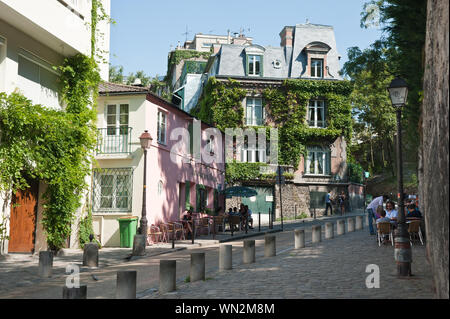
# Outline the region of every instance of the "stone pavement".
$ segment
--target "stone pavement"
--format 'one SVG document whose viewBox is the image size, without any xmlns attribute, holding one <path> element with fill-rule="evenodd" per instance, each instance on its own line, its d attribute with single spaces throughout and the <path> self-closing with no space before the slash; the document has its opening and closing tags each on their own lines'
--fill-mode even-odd
<svg viewBox="0 0 450 319">
<path fill-rule="evenodd" d="M 131 253 L 131 248 L 101 248 L 100 253 L 100 263 L 98 269 L 89 269 L 81 266 L 82 254 L 81 250 L 65 250 L 64 256 L 58 256 L 54 258 L 53 276 L 47 280 L 37 277 L 38 267 L 38 256 L 9 254 L 7 258 L 0 256 L 0 298 L 61 298 L 61 288 L 66 279 L 65 267 L 70 264 L 75 264 L 81 267 L 82 282 L 87 282 L 89 287 L 88 298 L 114 298 L 116 271 L 134 268 L 138 270 L 138 296 L 143 296 L 156 290 L 158 278 L 159 259 L 175 258 L 180 261 L 179 281 L 183 282 L 189 270 L 190 251 L 207 251 L 207 271 L 214 272 L 217 268 L 218 257 L 217 252 L 219 242 L 242 239 L 246 236 L 257 236 L 257 253 L 263 249 L 263 239 L 262 234 L 269 229 L 262 227 L 261 233 L 257 233 L 257 228 L 246 235 L 242 232 L 235 233 L 233 237 L 227 234 L 217 236 L 216 240 L 203 236 L 195 240 L 195 246 L 189 241 L 177 242 L 175 250 L 171 249 L 171 244 L 160 244 L 147 247 L 147 256 L 128 258 Z M 320 224 L 326 221 L 341 218 L 341 216 L 337 216 L 306 220 L 285 222 L 284 230 L 292 230 L 296 228 L 305 228 L 307 234 L 310 238 L 310 226 L 314 224 Z M 277 246 L 293 246 L 293 232 L 286 231 L 277 234 Z M 242 241 L 237 241 L 232 244 L 234 253 L 241 250 Z M 278 232 L 282 229 L 275 223 L 274 228 L 269 231 Z M 234 256 L 233 261 L 241 262 L 238 257 Z"/>
<path fill-rule="evenodd" d="M 176 291 L 160 295 L 156 290 L 141 297 L 147 299 L 161 298 L 166 299 L 202 299 L 206 298 L 221 299 L 252 299 L 265 298 L 270 299 L 325 298 L 335 299 L 342 298 L 399 299 L 422 298 L 433 298 L 432 285 L 432 279 L 429 265 L 426 259 L 426 250 L 424 245 L 413 245 L 412 250 L 413 261 L 412 266 L 413 276 L 409 279 L 399 279 L 396 275 L 396 265 L 394 259 L 394 248 L 390 245 L 378 247 L 374 236 L 368 236 L 366 227 L 365 229 L 337 236 L 332 239 L 325 239 L 322 235 L 322 242 L 313 244 L 308 240 L 306 247 L 296 250 L 292 248 L 277 253 L 275 257 L 265 257 L 257 254 L 256 263 L 248 265 L 241 264 L 234 264 L 232 270 L 210 272 L 206 274 L 207 280 L 190 283 L 178 283 Z M 366 279 L 372 272 L 366 272 L 366 267 L 371 264 L 379 266 L 380 282 L 380 287 L 368 289 L 366 285 Z"/>
</svg>

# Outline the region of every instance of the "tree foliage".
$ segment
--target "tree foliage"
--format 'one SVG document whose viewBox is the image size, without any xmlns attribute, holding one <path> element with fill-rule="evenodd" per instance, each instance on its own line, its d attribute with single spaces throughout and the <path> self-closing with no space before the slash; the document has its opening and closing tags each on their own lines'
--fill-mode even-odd
<svg viewBox="0 0 450 319">
<path fill-rule="evenodd" d="M 367 123 L 379 137 L 387 135 L 392 122 L 385 112 L 388 108 L 385 104 L 383 95 L 387 95 L 385 90 L 393 76 L 401 76 L 407 81 L 409 90 L 407 105 L 403 109 L 403 124 L 405 136 L 405 147 L 407 152 L 415 155 L 407 157 L 409 161 L 417 162 L 417 151 L 419 139 L 418 132 L 422 94 L 422 80 L 424 67 L 423 62 L 426 25 L 426 0 L 411 1 L 407 0 L 372 0 L 365 3 L 361 17 L 361 27 L 381 26 L 383 33 L 382 38 L 376 41 L 369 49 L 362 51 L 358 48 L 349 48 L 348 53 L 349 60 L 345 65 L 343 70 L 354 82 L 363 81 L 368 85 L 364 90 L 359 90 L 360 97 L 366 96 L 365 101 L 354 101 L 358 103 L 373 103 L 373 107 L 366 109 L 367 113 L 372 112 L 373 116 L 365 115 Z M 386 124 L 380 126 L 380 122 Z"/>
</svg>

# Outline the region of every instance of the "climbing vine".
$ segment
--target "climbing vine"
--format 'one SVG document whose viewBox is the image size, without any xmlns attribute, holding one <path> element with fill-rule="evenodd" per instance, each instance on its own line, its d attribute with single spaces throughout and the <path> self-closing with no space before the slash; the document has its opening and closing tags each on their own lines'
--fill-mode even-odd
<svg viewBox="0 0 450 319">
<path fill-rule="evenodd" d="M 243 100 L 247 94 L 258 94 L 263 97 L 266 113 L 266 119 L 279 129 L 279 164 L 298 166 L 301 156 L 306 154 L 307 146 L 327 146 L 333 143 L 339 136 L 344 136 L 348 142 L 351 137 L 352 128 L 351 111 L 351 105 L 348 98 L 353 89 L 350 81 L 334 81 L 293 79 L 285 80 L 281 85 L 262 89 L 243 89 L 238 81 L 230 79 L 224 82 L 211 77 L 205 87 L 198 105 L 191 112 L 200 119 L 216 126 L 220 129 L 242 127 L 244 113 Z M 326 101 L 326 128 L 313 128 L 309 127 L 306 120 L 308 104 L 310 99 L 321 99 Z M 258 176 L 254 168 L 244 163 L 236 163 L 242 168 L 239 172 L 233 165 L 227 164 L 227 174 L 230 180 L 236 180 L 240 178 L 246 179 Z"/>
</svg>

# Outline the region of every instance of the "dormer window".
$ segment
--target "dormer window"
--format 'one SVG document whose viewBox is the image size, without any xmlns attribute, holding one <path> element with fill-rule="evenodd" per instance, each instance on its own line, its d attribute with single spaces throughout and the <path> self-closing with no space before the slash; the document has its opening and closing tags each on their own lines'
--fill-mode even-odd
<svg viewBox="0 0 450 319">
<path fill-rule="evenodd" d="M 310 71 L 311 77 L 320 78 L 324 77 L 323 76 L 323 64 L 324 60 L 322 59 L 311 59 L 311 69 Z"/>
<path fill-rule="evenodd" d="M 327 71 L 327 57 L 328 53 L 331 49 L 331 47 L 324 43 L 320 42 L 312 42 L 304 48 L 307 59 L 306 76 L 313 78 L 323 78 L 331 76 Z"/>
<path fill-rule="evenodd" d="M 248 63 L 247 68 L 249 77 L 250 76 L 257 76 L 261 75 L 261 68 L 262 56 L 256 55 L 248 55 Z"/>
</svg>

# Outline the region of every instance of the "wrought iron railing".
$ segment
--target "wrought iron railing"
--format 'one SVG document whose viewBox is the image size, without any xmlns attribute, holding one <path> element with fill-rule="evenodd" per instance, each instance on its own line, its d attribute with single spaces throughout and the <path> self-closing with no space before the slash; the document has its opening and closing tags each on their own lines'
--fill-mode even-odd
<svg viewBox="0 0 450 319">
<path fill-rule="evenodd" d="M 102 128 L 98 129 L 99 132 L 97 142 L 97 154 L 127 154 L 131 153 L 131 127 L 123 127 L 116 127 Z"/>
</svg>

